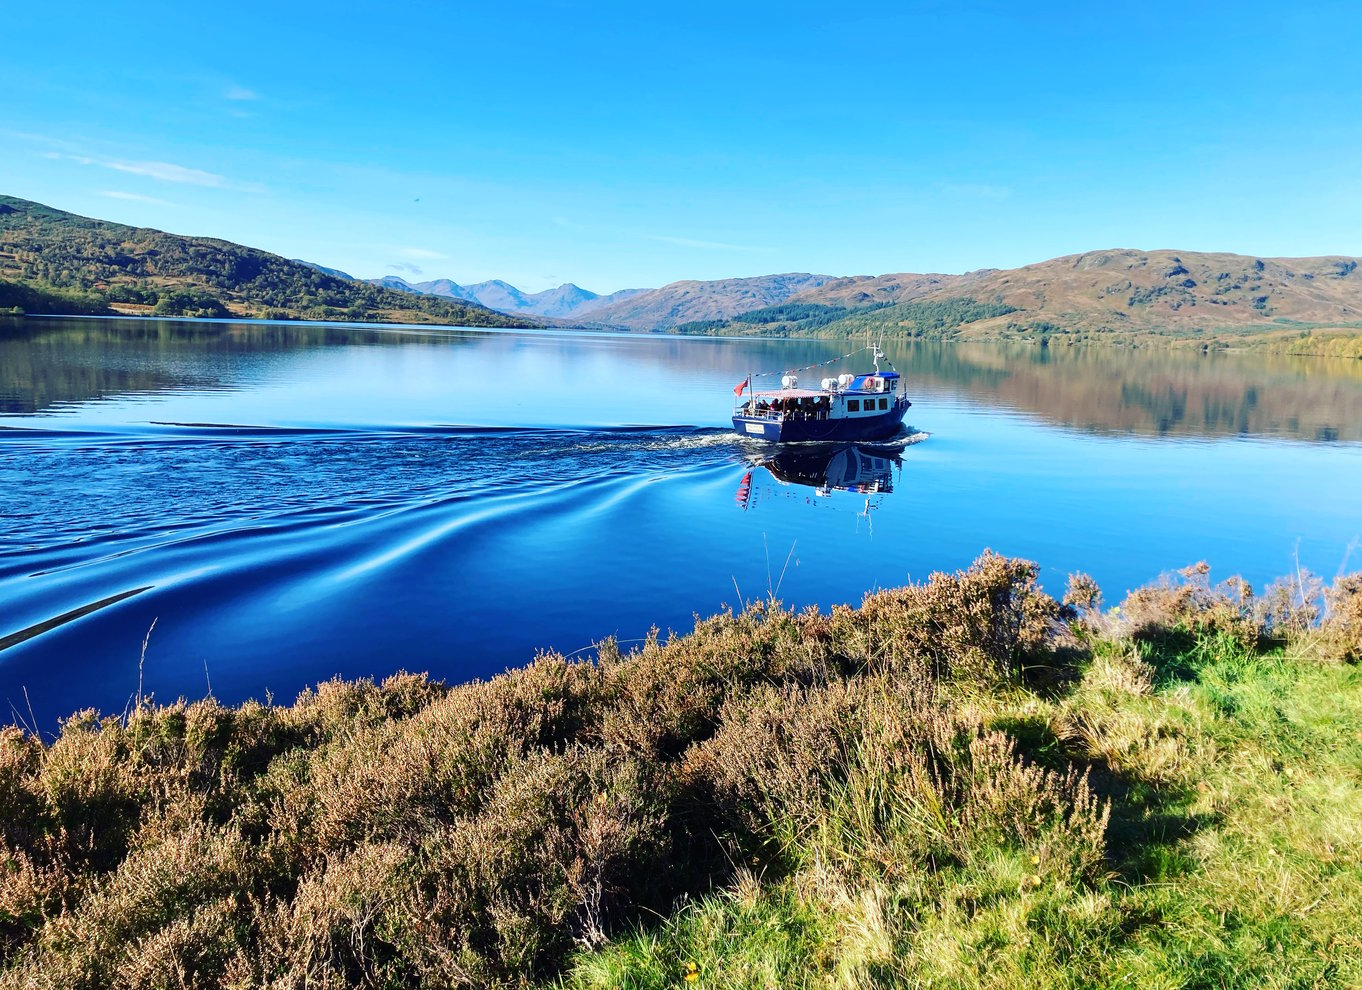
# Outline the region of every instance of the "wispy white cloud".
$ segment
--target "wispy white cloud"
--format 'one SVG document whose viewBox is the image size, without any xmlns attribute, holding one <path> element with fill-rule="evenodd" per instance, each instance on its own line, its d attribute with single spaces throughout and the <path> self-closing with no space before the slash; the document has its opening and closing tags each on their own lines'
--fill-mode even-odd
<svg viewBox="0 0 1362 990">
<path fill-rule="evenodd" d="M 224 95 L 225 99 L 232 101 L 254 101 L 260 98 L 258 93 L 242 86 L 233 84 L 229 86 Z"/>
<path fill-rule="evenodd" d="M 399 250 L 404 257 L 421 260 L 448 260 L 448 256 L 440 252 L 418 247 L 406 247 Z"/>
<path fill-rule="evenodd" d="M 423 270 L 414 264 L 410 263 L 399 263 L 386 266 L 391 270 L 418 276 L 424 274 Z"/>
<path fill-rule="evenodd" d="M 170 206 L 175 205 L 165 200 L 132 192 L 117 190 L 101 190 L 98 194 L 105 197 L 119 200 L 130 201 L 155 205 Z"/>
<path fill-rule="evenodd" d="M 12 139 L 54 148 L 64 149 L 74 153 L 81 150 L 77 144 L 69 140 L 41 134 L 7 129 L 0 129 L 0 137 Z"/>
<path fill-rule="evenodd" d="M 726 251 L 749 252 L 762 250 L 756 247 L 719 242 L 661 235 L 645 235 L 647 239 L 659 242 L 697 249 Z"/>
<path fill-rule="evenodd" d="M 154 161 L 134 161 L 96 158 L 85 155 L 56 152 L 48 152 L 43 156 L 49 159 L 71 161 L 84 166 L 94 166 L 152 179 L 156 181 L 194 185 L 211 188 L 245 191 L 259 191 L 259 186 L 232 182 L 222 175 L 166 162 Z"/>
<path fill-rule="evenodd" d="M 221 175 L 165 162 L 151 161 L 123 161 L 114 160 L 95 163 L 104 167 L 130 174 L 144 176 L 159 181 L 190 184 L 215 188 L 222 188 L 228 184 L 227 180 Z"/>
</svg>

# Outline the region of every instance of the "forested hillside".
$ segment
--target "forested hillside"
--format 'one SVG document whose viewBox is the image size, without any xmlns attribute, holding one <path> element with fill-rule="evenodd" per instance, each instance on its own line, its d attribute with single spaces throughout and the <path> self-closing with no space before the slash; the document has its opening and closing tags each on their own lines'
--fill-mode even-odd
<svg viewBox="0 0 1362 990">
<path fill-rule="evenodd" d="M 528 326 L 534 323 L 500 314 L 476 304 L 430 296 L 418 296 L 335 277 L 308 265 L 255 249 L 216 239 L 182 236 L 86 218 L 14 197 L 0 196 L 0 311 L 77 314 L 118 312 L 153 315 L 434 323 L 483 326 Z"/>
</svg>

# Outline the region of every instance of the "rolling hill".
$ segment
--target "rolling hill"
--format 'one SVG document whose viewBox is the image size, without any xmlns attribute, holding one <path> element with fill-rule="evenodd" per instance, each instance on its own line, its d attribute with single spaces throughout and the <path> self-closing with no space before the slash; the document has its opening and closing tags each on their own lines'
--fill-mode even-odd
<svg viewBox="0 0 1362 990">
<path fill-rule="evenodd" d="M 785 304 L 674 327 L 681 332 L 779 334 L 859 335 L 866 333 L 966 339 L 1067 336 L 1074 339 L 1119 339 L 1119 335 L 1197 337 L 1285 334 L 1331 328 L 1351 332 L 1362 329 L 1362 279 L 1358 259 L 1339 256 L 1304 258 L 1259 258 L 1231 254 L 1165 251 L 1105 250 L 1058 258 L 1012 270 L 983 270 L 955 276 L 902 274 L 837 279 L 808 287 L 790 296 Z"/>
<path fill-rule="evenodd" d="M 257 249 L 215 239 L 183 236 L 87 218 L 14 197 L 0 196 L 0 309 L 36 313 L 124 313 L 156 315 L 399 322 L 516 327 L 538 325 L 467 301 L 415 295 L 356 281 Z"/>
</svg>

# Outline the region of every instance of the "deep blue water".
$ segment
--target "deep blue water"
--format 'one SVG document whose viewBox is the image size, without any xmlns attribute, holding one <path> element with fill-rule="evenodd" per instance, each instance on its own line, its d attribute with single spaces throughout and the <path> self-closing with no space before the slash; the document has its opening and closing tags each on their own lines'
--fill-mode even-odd
<svg viewBox="0 0 1362 990">
<path fill-rule="evenodd" d="M 599 639 L 689 629 L 695 615 L 773 592 L 792 605 L 856 602 L 867 591 L 967 565 L 985 547 L 1039 561 L 1046 586 L 1059 593 L 1069 570 L 1091 571 L 1112 600 L 1167 570 L 1206 558 L 1221 578 L 1237 572 L 1258 585 L 1301 564 L 1327 575 L 1362 562 L 1350 549 L 1362 536 L 1362 363 L 965 345 L 887 347 L 914 400 L 903 438 L 852 455 L 835 447 L 785 453 L 768 468 L 773 451 L 743 444 L 726 429 L 733 388 L 750 370 L 779 370 L 819 362 L 848 350 L 846 343 L 141 321 L 29 320 L 0 325 L 0 706 L 48 726 L 80 707 L 120 713 L 137 686 L 139 652 L 152 621 L 143 685 L 160 700 L 196 696 L 292 698 L 302 687 L 336 675 L 381 677 L 403 668 L 454 680 L 490 675 L 546 649 L 585 653 Z"/>
</svg>

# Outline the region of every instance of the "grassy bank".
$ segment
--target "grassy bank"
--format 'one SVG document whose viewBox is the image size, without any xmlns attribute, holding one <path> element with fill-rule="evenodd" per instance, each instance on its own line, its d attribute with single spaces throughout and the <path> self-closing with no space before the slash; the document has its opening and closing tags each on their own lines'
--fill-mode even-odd
<svg viewBox="0 0 1362 990">
<path fill-rule="evenodd" d="M 1327 593 L 1303 576 L 1256 597 L 1238 583 L 1212 587 L 1200 568 L 1104 610 L 1080 577 L 1061 604 L 1035 587 L 1035 566 L 987 554 L 967 571 L 867 597 L 860 607 L 794 614 L 768 602 L 698 622 L 692 633 L 621 655 L 606 643 L 596 664 L 548 656 L 492 681 L 449 688 L 416 676 L 318 686 L 291 706 L 144 705 L 121 719 L 76 714 L 51 741 L 10 728 L 0 738 L 0 938 L 4 986 L 422 986 L 714 987 L 859 986 L 1342 986 L 1362 983 L 1362 677 L 1362 578 L 1341 579 Z"/>
</svg>

